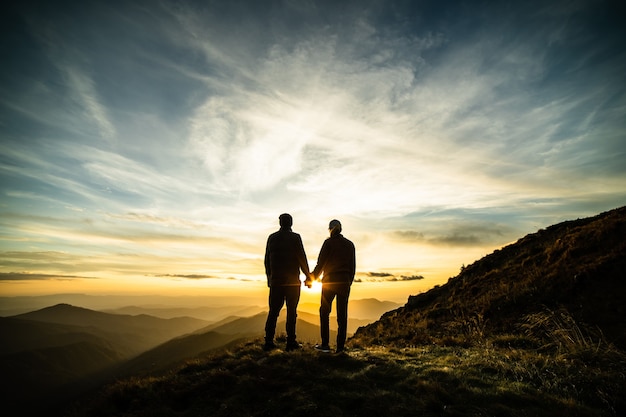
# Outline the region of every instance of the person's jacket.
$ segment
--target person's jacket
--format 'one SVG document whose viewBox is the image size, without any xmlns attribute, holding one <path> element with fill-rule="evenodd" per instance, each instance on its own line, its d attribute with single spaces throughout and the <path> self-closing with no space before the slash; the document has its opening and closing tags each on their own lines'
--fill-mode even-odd
<svg viewBox="0 0 626 417">
<path fill-rule="evenodd" d="M 281 228 L 280 230 L 270 235 L 267 241 L 265 256 L 265 269 L 267 278 L 268 286 L 281 285 L 301 285 L 300 276 L 300 269 L 304 272 L 305 276 L 309 274 L 309 269 L 307 259 L 301 238 L 299 234 L 292 232 L 290 228 Z"/>
<path fill-rule="evenodd" d="M 343 283 L 352 284 L 355 274 L 356 266 L 355 245 L 340 233 L 337 233 L 325 240 L 319 254 L 317 264 L 313 272 L 314 277 L 319 277 L 323 271 L 323 283 Z"/>
</svg>

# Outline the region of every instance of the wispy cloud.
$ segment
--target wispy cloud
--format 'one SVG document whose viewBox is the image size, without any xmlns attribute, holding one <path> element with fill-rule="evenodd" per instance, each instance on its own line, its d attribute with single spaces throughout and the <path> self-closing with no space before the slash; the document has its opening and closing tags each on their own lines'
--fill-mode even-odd
<svg viewBox="0 0 626 417">
<path fill-rule="evenodd" d="M 473 224 L 455 224 L 444 227 L 440 227 L 433 231 L 429 232 L 423 232 L 412 230 L 397 231 L 393 233 L 393 237 L 404 241 L 425 244 L 447 246 L 485 246 L 502 244 L 504 239 L 512 235 L 512 229 L 508 226 L 495 224 L 488 222 Z"/>
<path fill-rule="evenodd" d="M 193 280 L 212 279 L 218 278 L 218 277 L 210 275 L 196 274 L 157 274 L 153 275 L 156 277 L 167 278 L 180 278 Z"/>
<path fill-rule="evenodd" d="M 277 215 L 291 211 L 312 260 L 325 237 L 327 221 L 338 216 L 357 246 L 361 271 L 394 271 L 392 276 L 360 275 L 360 280 L 408 280 L 436 269 L 458 270 L 459 264 L 545 226 L 569 218 L 586 216 L 626 203 L 625 141 L 626 89 L 622 81 L 626 68 L 619 24 L 608 3 L 558 1 L 467 7 L 460 13 L 456 2 L 351 2 L 241 2 L 201 4 L 191 1 L 116 5 L 89 3 L 79 8 L 15 8 L 22 17 L 15 25 L 20 43 L 12 48 L 0 73 L 0 136 L 1 248 L 11 256 L 0 262 L 2 270 L 74 276 L 155 275 L 191 282 L 196 277 L 263 278 L 262 257 L 266 236 L 277 227 Z"/>
<path fill-rule="evenodd" d="M 424 276 L 420 275 L 396 275 L 391 273 L 385 272 L 369 272 L 367 273 L 359 273 L 355 278 L 355 282 L 392 282 L 415 281 L 424 279 Z"/>
<path fill-rule="evenodd" d="M 0 281 L 29 281 L 52 280 L 64 280 L 89 279 L 98 279 L 94 277 L 78 276 L 71 275 L 51 274 L 29 273 L 23 272 L 10 272 L 8 273 L 0 273 Z"/>
</svg>

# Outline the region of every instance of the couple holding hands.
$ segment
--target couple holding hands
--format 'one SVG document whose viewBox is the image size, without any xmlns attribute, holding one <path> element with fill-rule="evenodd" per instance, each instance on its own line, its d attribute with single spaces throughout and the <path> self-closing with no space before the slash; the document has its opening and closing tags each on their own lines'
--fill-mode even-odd
<svg viewBox="0 0 626 417">
<path fill-rule="evenodd" d="M 301 345 L 296 340 L 296 312 L 301 290 L 300 269 L 306 277 L 305 284 L 310 287 L 313 281 L 321 278 L 322 284 L 320 314 L 321 343 L 314 347 L 323 352 L 330 352 L 329 341 L 329 317 L 332 307 L 332 302 L 336 298 L 338 328 L 336 349 L 338 353 L 344 350 L 347 332 L 347 313 L 350 290 L 355 274 L 356 265 L 354 244 L 341 234 L 342 226 L 338 220 L 332 220 L 329 224 L 330 237 L 325 240 L 321 248 L 316 266 L 312 272 L 309 269 L 308 262 L 300 235 L 292 231 L 293 220 L 291 215 L 284 213 L 279 216 L 280 229 L 269 236 L 267 242 L 264 262 L 269 290 L 269 311 L 265 327 L 265 339 L 264 350 L 270 350 L 276 348 L 274 341 L 275 330 L 278 317 L 283 305 L 286 304 L 287 312 L 286 328 L 287 338 L 286 350 L 300 349 Z"/>
</svg>

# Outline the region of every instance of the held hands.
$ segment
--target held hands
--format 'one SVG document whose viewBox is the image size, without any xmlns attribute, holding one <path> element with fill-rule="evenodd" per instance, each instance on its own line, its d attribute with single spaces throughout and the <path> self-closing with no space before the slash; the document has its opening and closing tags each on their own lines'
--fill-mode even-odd
<svg viewBox="0 0 626 417">
<path fill-rule="evenodd" d="M 310 289 L 312 286 L 313 281 L 315 280 L 315 276 L 311 273 L 309 273 L 306 278 L 304 282 L 305 286 Z"/>
</svg>

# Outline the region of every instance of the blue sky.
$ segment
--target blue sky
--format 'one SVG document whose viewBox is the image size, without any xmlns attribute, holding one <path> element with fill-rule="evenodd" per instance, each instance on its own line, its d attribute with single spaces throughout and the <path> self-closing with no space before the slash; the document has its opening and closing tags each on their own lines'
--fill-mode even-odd
<svg viewBox="0 0 626 417">
<path fill-rule="evenodd" d="M 267 235 L 276 229 L 280 212 L 294 215 L 294 230 L 301 234 L 313 265 L 331 219 L 338 218 L 357 247 L 359 279 L 374 291 L 400 285 L 417 274 L 425 277 L 423 286 L 435 285 L 458 273 L 459 268 L 525 235 L 560 221 L 593 215 L 626 204 L 626 61 L 624 8 L 615 1 L 298 1 L 146 1 L 14 2 L 2 18 L 0 89 L 0 289 L 5 295 L 64 291 L 151 290 L 155 288 L 213 288 L 227 281 L 235 287 L 263 281 L 262 259 Z M 416 286 L 401 289 L 416 293 Z"/>
</svg>

